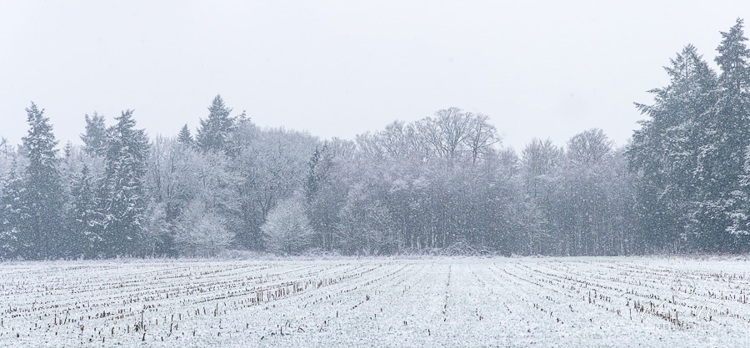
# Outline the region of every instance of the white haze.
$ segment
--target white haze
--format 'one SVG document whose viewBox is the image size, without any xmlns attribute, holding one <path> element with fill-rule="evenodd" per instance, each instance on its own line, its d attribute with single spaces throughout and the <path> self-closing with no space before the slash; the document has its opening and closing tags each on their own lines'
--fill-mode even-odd
<svg viewBox="0 0 750 348">
<path fill-rule="evenodd" d="M 151 134 L 174 135 L 185 122 L 194 130 L 214 95 L 220 93 L 237 114 L 245 108 L 256 124 L 304 130 L 322 137 L 353 138 L 356 134 L 381 128 L 394 120 L 414 121 L 451 106 L 488 114 L 504 139 L 504 143 L 519 149 L 533 137 L 550 138 L 559 144 L 586 128 L 600 127 L 619 145 L 624 145 L 641 117 L 631 102 L 651 102 L 646 90 L 667 84 L 662 68 L 685 44 L 692 43 L 711 61 L 721 36 L 739 17 L 750 17 L 750 1 L 523 1 L 509 2 L 487 1 L 255 1 L 4 1 L 0 2 L 0 135 L 17 144 L 26 131 L 24 108 L 32 101 L 45 108 L 59 140 L 77 142 L 84 125 L 84 114 L 98 111 L 111 119 L 124 109 L 134 108 L 138 125 Z"/>
</svg>

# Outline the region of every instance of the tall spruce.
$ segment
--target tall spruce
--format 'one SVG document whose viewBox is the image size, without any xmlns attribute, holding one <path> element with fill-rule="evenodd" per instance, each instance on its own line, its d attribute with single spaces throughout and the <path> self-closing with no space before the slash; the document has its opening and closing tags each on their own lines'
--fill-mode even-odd
<svg viewBox="0 0 750 348">
<path fill-rule="evenodd" d="M 84 150 L 88 155 L 105 156 L 107 149 L 107 131 L 104 116 L 94 112 L 90 118 L 88 114 L 85 115 L 85 133 L 80 135 L 81 140 L 84 142 Z"/>
<path fill-rule="evenodd" d="M 132 115 L 132 110 L 127 110 L 115 119 L 117 123 L 109 129 L 110 136 L 106 157 L 106 173 L 105 186 L 106 198 L 104 203 L 105 211 L 103 236 L 106 246 L 106 256 L 137 255 L 144 235 L 144 225 L 146 205 L 145 189 L 146 160 L 148 159 L 149 143 L 143 129 L 135 129 L 136 123 Z"/>
<path fill-rule="evenodd" d="M 708 153 L 714 149 L 711 145 L 713 141 L 703 129 L 713 126 L 710 111 L 716 100 L 717 76 L 697 52 L 694 46 L 688 45 L 671 61 L 671 65 L 665 68 L 670 78 L 670 84 L 666 87 L 650 90 L 656 100 L 653 105 L 636 104 L 639 110 L 651 118 L 641 122 L 642 128 L 634 133 L 632 142 L 626 153 L 630 168 L 639 173 L 636 208 L 640 230 L 638 243 L 642 249 L 653 251 L 669 248 L 673 251 L 685 248 L 701 237 L 704 231 L 698 222 L 700 204 L 693 203 L 699 200 L 696 188 L 709 173 L 704 173 L 711 168 L 703 166 Z"/>
<path fill-rule="evenodd" d="M 193 138 L 187 124 L 185 124 L 181 129 L 179 133 L 178 134 L 178 139 L 177 137 L 178 142 L 184 145 L 188 146 L 192 146 L 194 142 Z"/>
<path fill-rule="evenodd" d="M 28 212 L 28 217 L 23 226 L 20 237 L 22 238 L 26 257 L 37 259 L 46 259 L 61 256 L 64 250 L 61 248 L 67 239 L 64 229 L 60 225 L 63 203 L 63 192 L 56 146 L 57 142 L 52 131 L 52 126 L 42 110 L 33 103 L 26 109 L 29 128 L 28 135 L 22 139 L 27 154 L 29 163 L 26 169 L 25 181 L 24 204 Z"/>
<path fill-rule="evenodd" d="M 0 200 L 0 259 L 9 259 L 18 257 L 21 247 L 22 240 L 19 238 L 27 210 L 23 205 L 24 183 L 21 177 L 16 170 L 16 164 L 15 159 L 6 182 L 1 191 Z"/>
<path fill-rule="evenodd" d="M 335 229 L 339 221 L 338 210 L 331 207 L 337 202 L 326 195 L 327 188 L 332 185 L 330 177 L 335 168 L 334 167 L 333 155 L 326 142 L 322 147 L 316 147 L 308 163 L 308 171 L 303 185 L 306 211 L 310 226 L 315 231 L 312 242 L 322 249 L 330 251 L 334 249 Z"/>
<path fill-rule="evenodd" d="M 208 109 L 209 113 L 208 119 L 201 119 L 199 128 L 196 137 L 196 142 L 200 150 L 204 152 L 223 152 L 227 154 L 232 153 L 231 142 L 231 134 L 235 127 L 234 120 L 230 115 L 232 109 L 227 107 L 219 94 L 213 100 L 211 105 Z"/>
<path fill-rule="evenodd" d="M 94 258 L 101 248 L 102 239 L 101 235 L 102 229 L 103 216 L 100 210 L 100 206 L 95 193 L 94 183 L 88 166 L 84 164 L 80 175 L 74 185 L 72 191 L 73 200 L 72 205 L 72 239 L 71 252 L 74 257 Z"/>
<path fill-rule="evenodd" d="M 726 250 L 740 251 L 747 248 L 747 236 L 750 232 L 747 213 L 750 206 L 748 199 L 750 188 L 747 181 L 748 175 L 747 163 L 750 143 L 750 49 L 747 48 L 742 19 L 737 19 L 736 24 L 727 32 L 721 32 L 723 39 L 717 50 L 719 54 L 715 60 L 721 71 L 719 78 L 720 88 L 720 97 L 713 111 L 717 124 L 722 131 L 716 142 L 717 152 L 716 160 L 718 169 L 713 177 L 717 192 L 707 200 L 709 204 L 715 205 L 718 220 L 723 222 L 722 229 L 717 229 L 716 236 L 711 236 L 713 243 Z"/>
</svg>

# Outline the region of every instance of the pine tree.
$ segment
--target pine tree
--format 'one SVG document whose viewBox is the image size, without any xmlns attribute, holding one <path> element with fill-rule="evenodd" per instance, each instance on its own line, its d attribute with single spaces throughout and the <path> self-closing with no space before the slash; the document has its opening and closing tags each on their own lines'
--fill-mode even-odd
<svg viewBox="0 0 750 348">
<path fill-rule="evenodd" d="M 37 259 L 44 259 L 62 255 L 63 250 L 58 250 L 67 236 L 60 226 L 62 214 L 63 194 L 60 172 L 58 168 L 59 160 L 55 147 L 57 144 L 48 118 L 44 116 L 44 110 L 39 110 L 33 102 L 30 108 L 26 109 L 28 116 L 27 120 L 30 127 L 27 136 L 23 138 L 23 143 L 28 155 L 29 164 L 26 170 L 25 182 L 24 203 L 29 213 L 21 235 L 26 246 L 26 256 Z"/>
<path fill-rule="evenodd" d="M 743 20 L 737 19 L 736 24 L 727 32 L 721 32 L 723 39 L 717 50 L 719 54 L 715 59 L 721 70 L 719 81 L 719 99 L 714 108 L 713 112 L 719 132 L 715 144 L 717 155 L 714 159 L 717 170 L 713 174 L 711 183 L 713 193 L 707 201 L 720 216 L 714 217 L 723 223 L 723 228 L 716 230 L 716 236 L 710 236 L 713 242 L 737 252 L 747 248 L 747 236 L 750 232 L 748 215 L 750 187 L 747 182 L 748 167 L 746 165 L 750 150 L 750 78 L 750 51 L 747 47 L 743 27 Z"/>
<path fill-rule="evenodd" d="M 135 121 L 132 115 L 132 110 L 127 110 L 115 119 L 118 123 L 109 129 L 110 138 L 106 155 L 105 191 L 107 195 L 104 204 L 105 210 L 103 238 L 107 246 L 105 254 L 109 256 L 130 255 L 135 255 L 139 252 L 140 242 L 142 241 L 146 204 L 144 188 L 145 186 L 146 162 L 148 158 L 149 144 L 144 130 L 135 129 Z"/>
<path fill-rule="evenodd" d="M 192 146 L 194 141 L 190 131 L 187 125 L 188 124 L 185 124 L 180 131 L 178 135 L 178 142 L 184 145 L 188 146 Z"/>
<path fill-rule="evenodd" d="M 671 66 L 665 68 L 671 79 L 669 86 L 649 91 L 655 96 L 655 105 L 636 104 L 640 111 L 652 119 L 641 122 L 642 128 L 634 133 L 633 140 L 626 153 L 631 170 L 639 172 L 637 210 L 639 216 L 638 221 L 641 227 L 641 247 L 652 251 L 659 250 L 685 239 L 693 240 L 704 233 L 703 226 L 697 222 L 701 205 L 690 203 L 700 201 L 697 189 L 710 168 L 705 162 L 713 148 L 705 130 L 713 126 L 709 111 L 716 101 L 714 92 L 718 84 L 716 75 L 697 52 L 694 46 L 688 45 L 671 62 Z"/>
<path fill-rule="evenodd" d="M 107 131 L 103 114 L 99 115 L 95 112 L 90 118 L 88 114 L 85 115 L 86 126 L 85 127 L 85 133 L 80 135 L 81 140 L 84 142 L 84 150 L 88 155 L 105 156 L 107 149 Z"/>
<path fill-rule="evenodd" d="M 309 169 L 304 184 L 304 191 L 307 204 L 310 204 L 318 191 L 323 179 L 321 171 L 319 167 L 323 153 L 327 152 L 326 144 L 324 144 L 322 151 L 317 145 L 308 163 Z"/>
<path fill-rule="evenodd" d="M 72 142 L 68 141 L 65 145 L 63 149 L 64 157 L 66 161 L 70 159 L 73 153 L 73 146 Z"/>
<path fill-rule="evenodd" d="M 220 95 L 217 95 L 212 102 L 211 106 L 208 108 L 209 114 L 208 118 L 200 120 L 200 127 L 196 136 L 196 142 L 200 150 L 204 152 L 223 152 L 229 154 L 232 152 L 231 145 L 231 134 L 235 127 L 234 120 L 230 115 L 232 109 L 225 106 L 224 102 Z"/>
<path fill-rule="evenodd" d="M 738 17 L 735 25 L 727 32 L 721 32 L 723 39 L 717 50 L 719 54 L 715 59 L 721 70 L 721 74 L 719 78 L 722 87 L 728 92 L 730 96 L 736 96 L 747 93 L 747 90 L 750 85 L 750 72 L 748 69 L 750 51 L 745 43 L 747 39 L 744 35 L 744 21 Z M 742 105 L 734 105 L 738 107 Z"/>
<path fill-rule="evenodd" d="M 23 227 L 23 223 L 26 219 L 27 211 L 23 205 L 24 191 L 24 184 L 22 179 L 15 170 L 16 164 L 14 159 L 8 179 L 2 190 L 2 196 L 0 196 L 0 259 L 9 259 L 18 257 L 22 247 L 19 235 Z"/>
<path fill-rule="evenodd" d="M 332 184 L 330 176 L 334 166 L 333 156 L 326 142 L 321 148 L 317 146 L 308 164 L 309 169 L 303 184 L 306 210 L 310 225 L 315 233 L 314 243 L 322 249 L 330 251 L 334 248 L 335 228 L 338 223 L 338 209 L 332 207 L 336 202 L 328 196 L 328 190 Z"/>
<path fill-rule="evenodd" d="M 84 164 L 80 176 L 73 187 L 72 193 L 73 197 L 72 208 L 72 222 L 73 242 L 71 246 L 73 256 L 82 256 L 86 258 L 96 257 L 97 251 L 101 250 L 101 246 L 102 240 L 101 235 L 102 231 L 101 227 L 103 215 L 99 210 L 99 205 L 97 201 L 91 175 L 88 166 Z"/>
</svg>

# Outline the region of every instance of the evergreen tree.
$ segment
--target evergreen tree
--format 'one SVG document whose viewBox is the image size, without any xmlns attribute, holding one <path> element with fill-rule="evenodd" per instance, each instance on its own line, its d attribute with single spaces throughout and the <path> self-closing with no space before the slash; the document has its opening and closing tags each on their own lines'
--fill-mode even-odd
<svg viewBox="0 0 750 348">
<path fill-rule="evenodd" d="M 332 152 L 329 148 L 327 142 L 321 147 L 316 148 L 308 163 L 309 168 L 303 185 L 304 191 L 305 205 L 310 226 L 315 233 L 313 240 L 317 247 L 331 252 L 335 246 L 335 233 L 336 227 L 339 222 L 339 208 L 336 201 L 331 194 L 333 184 L 331 175 L 334 170 L 334 160 Z"/>
<path fill-rule="evenodd" d="M 19 237 L 27 211 L 23 205 L 24 185 L 22 178 L 17 173 L 15 169 L 16 165 L 15 160 L 10 172 L 8 180 L 2 189 L 0 199 L 0 259 L 7 259 L 17 257 L 22 246 Z"/>
<path fill-rule="evenodd" d="M 688 45 L 671 62 L 671 66 L 665 68 L 670 78 L 670 83 L 667 87 L 651 90 L 655 98 L 654 105 L 636 104 L 640 111 L 651 118 L 641 122 L 642 128 L 634 133 L 633 140 L 626 153 L 631 170 L 639 173 L 636 210 L 641 231 L 639 244 L 642 249 L 653 251 L 668 248 L 683 248 L 704 233 L 703 226 L 697 223 L 701 204 L 690 203 L 699 201 L 699 194 L 695 189 L 701 185 L 701 178 L 705 178 L 710 167 L 704 164 L 714 149 L 711 145 L 712 141 L 704 130 L 715 128 L 709 111 L 715 103 L 715 91 L 718 83 L 716 75 L 697 52 L 694 46 Z"/>
<path fill-rule="evenodd" d="M 323 154 L 328 152 L 326 143 L 324 144 L 322 149 L 316 146 L 308 164 L 309 169 L 304 184 L 304 190 L 307 205 L 311 203 L 313 198 L 320 188 L 321 183 L 324 179 L 325 171 L 320 169 L 320 167 L 326 164 L 321 162 Z"/>
<path fill-rule="evenodd" d="M 737 97 L 748 92 L 748 87 L 750 87 L 750 71 L 748 71 L 750 52 L 745 43 L 747 39 L 744 35 L 744 21 L 738 17 L 735 25 L 727 32 L 721 32 L 723 39 L 717 50 L 719 54 L 715 59 L 721 70 L 721 74 L 719 78 L 721 85 L 730 96 Z M 738 107 L 743 105 L 733 105 L 731 106 Z"/>
<path fill-rule="evenodd" d="M 719 98 L 712 112 L 719 130 L 715 145 L 718 156 L 713 158 L 717 169 L 711 178 L 712 193 L 706 201 L 714 213 L 719 213 L 714 218 L 722 222 L 724 228 L 715 230 L 716 236 L 711 236 L 712 242 L 725 250 L 730 247 L 734 252 L 747 248 L 746 237 L 749 233 L 747 212 L 750 207 L 748 196 L 750 188 L 747 184 L 747 172 L 746 161 L 750 144 L 750 51 L 747 47 L 743 27 L 743 21 L 739 18 L 735 25 L 727 32 L 721 32 L 723 39 L 717 50 L 719 54 L 715 60 L 721 70 L 719 78 Z"/>
<path fill-rule="evenodd" d="M 196 141 L 198 148 L 204 152 L 223 152 L 229 154 L 231 153 L 231 134 L 235 127 L 234 120 L 230 115 L 232 109 L 225 106 L 224 102 L 220 95 L 217 95 L 212 102 L 211 106 L 208 108 L 209 114 L 208 118 L 200 120 L 200 127 L 196 136 Z"/>
<path fill-rule="evenodd" d="M 85 127 L 85 133 L 80 136 L 81 139 L 84 143 L 84 152 L 90 155 L 105 156 L 107 149 L 107 131 L 103 114 L 99 115 L 95 112 L 90 118 L 88 114 L 85 115 L 86 126 Z"/>
<path fill-rule="evenodd" d="M 132 110 L 127 110 L 115 119 L 118 123 L 109 129 L 110 138 L 106 155 L 106 173 L 105 186 L 106 198 L 104 204 L 105 210 L 103 238 L 107 246 L 106 251 L 107 256 L 130 255 L 135 255 L 139 252 L 140 242 L 142 242 L 146 203 L 144 188 L 145 187 L 146 161 L 148 157 L 149 145 L 144 130 L 135 129 L 135 121 L 132 115 Z"/>
<path fill-rule="evenodd" d="M 69 140 L 65 145 L 63 149 L 64 153 L 64 157 L 66 161 L 70 159 L 73 153 L 73 146 L 71 142 Z"/>
<path fill-rule="evenodd" d="M 90 172 L 88 166 L 84 164 L 80 176 L 74 186 L 72 192 L 73 197 L 72 208 L 72 222 L 73 242 L 71 246 L 71 251 L 74 256 L 82 256 L 86 258 L 90 258 L 95 257 L 97 253 L 101 248 L 102 239 L 101 234 L 102 215 L 99 208 Z"/>
<path fill-rule="evenodd" d="M 26 248 L 26 256 L 37 259 L 44 259 L 62 255 L 62 250 L 57 250 L 67 238 L 60 226 L 63 202 L 63 193 L 60 174 L 58 167 L 59 161 L 55 147 L 58 143 L 55 139 L 49 119 L 44 116 L 44 110 L 39 110 L 33 102 L 30 107 L 26 109 L 28 116 L 27 120 L 30 127 L 27 136 L 23 138 L 23 143 L 28 155 L 29 164 L 26 170 L 25 182 L 24 203 L 28 212 L 28 219 L 24 225 L 22 236 Z"/>
<path fill-rule="evenodd" d="M 188 128 L 187 124 L 185 124 L 180 131 L 178 135 L 178 142 L 184 145 L 188 146 L 192 146 L 194 141 L 190 131 Z"/>
</svg>

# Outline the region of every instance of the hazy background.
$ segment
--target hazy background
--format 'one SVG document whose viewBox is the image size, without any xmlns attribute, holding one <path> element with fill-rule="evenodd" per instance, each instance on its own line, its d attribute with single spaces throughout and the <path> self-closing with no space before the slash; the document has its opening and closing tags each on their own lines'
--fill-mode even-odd
<svg viewBox="0 0 750 348">
<path fill-rule="evenodd" d="M 694 43 L 711 63 L 721 38 L 719 32 L 728 30 L 738 16 L 750 20 L 750 1 L 452 1 L 64 1 L 0 1 L 0 135 L 18 144 L 27 127 L 25 109 L 32 100 L 46 109 L 58 140 L 80 143 L 78 136 L 84 129 L 84 114 L 99 111 L 110 120 L 124 109 L 134 108 L 136 120 L 151 135 L 175 135 L 185 122 L 194 130 L 217 92 L 238 113 L 245 109 L 256 124 L 304 130 L 324 138 L 337 137 L 351 139 L 358 133 L 380 129 L 394 120 L 414 121 L 451 106 L 489 115 L 507 144 L 519 150 L 533 137 L 550 138 L 560 145 L 577 132 L 600 126 L 619 145 L 625 144 L 640 117 L 632 102 L 652 102 L 646 90 L 668 83 L 662 67 L 687 43 Z"/>
</svg>

